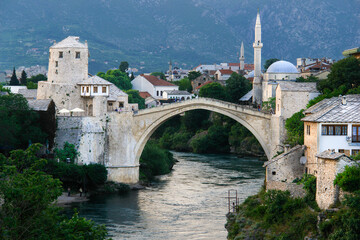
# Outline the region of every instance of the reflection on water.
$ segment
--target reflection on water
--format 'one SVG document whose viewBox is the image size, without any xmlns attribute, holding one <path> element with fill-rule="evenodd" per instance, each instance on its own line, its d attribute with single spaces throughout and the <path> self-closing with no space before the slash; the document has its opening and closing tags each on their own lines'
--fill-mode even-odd
<svg viewBox="0 0 360 240">
<path fill-rule="evenodd" d="M 240 159 L 230 155 L 201 155 L 189 153 L 174 153 L 174 157 L 180 161 L 175 165 L 172 173 L 161 177 L 159 182 L 153 186 L 144 190 L 134 191 L 122 196 L 116 195 L 96 196 L 88 202 L 72 205 L 80 210 L 80 215 L 93 220 L 98 223 L 106 225 L 113 239 L 222 239 L 226 239 L 227 232 L 224 226 L 226 220 L 225 216 L 228 210 L 226 197 L 228 189 L 237 189 L 241 202 L 248 196 L 257 193 L 263 182 L 265 172 L 262 166 L 262 162 L 254 158 L 244 158 Z"/>
</svg>

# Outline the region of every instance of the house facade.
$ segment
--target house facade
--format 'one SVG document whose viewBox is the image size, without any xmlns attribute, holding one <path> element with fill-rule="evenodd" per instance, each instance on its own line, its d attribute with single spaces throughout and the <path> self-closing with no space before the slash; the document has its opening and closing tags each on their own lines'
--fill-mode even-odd
<svg viewBox="0 0 360 240">
<path fill-rule="evenodd" d="M 150 75 L 145 75 L 143 74 L 138 76 L 133 80 L 131 81 L 133 88 L 134 89 L 139 91 L 140 92 L 146 92 L 150 93 L 151 96 L 156 99 L 162 99 L 164 91 L 167 91 L 178 90 L 179 86 L 173 84 L 164 80 L 158 78 L 158 77 Z"/>
<path fill-rule="evenodd" d="M 316 176 L 318 172 L 317 165 L 317 159 L 316 155 L 328 150 L 339 153 L 343 153 L 347 156 L 359 154 L 360 148 L 360 95 L 346 95 L 348 96 L 334 97 L 330 99 L 325 99 L 311 107 L 304 112 L 305 116 L 302 120 L 304 123 L 304 144 L 306 148 L 305 154 L 306 158 L 306 165 L 305 172 Z"/>
</svg>

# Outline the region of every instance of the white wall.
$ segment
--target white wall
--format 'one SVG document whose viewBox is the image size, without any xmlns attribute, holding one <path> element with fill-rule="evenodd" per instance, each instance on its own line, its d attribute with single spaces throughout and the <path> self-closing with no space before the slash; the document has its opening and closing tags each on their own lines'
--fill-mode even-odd
<svg viewBox="0 0 360 240">
<path fill-rule="evenodd" d="M 351 138 L 352 136 L 352 125 L 354 124 L 346 124 L 321 123 L 323 124 L 318 124 L 318 130 L 317 128 L 319 138 L 318 139 L 318 153 L 320 153 L 324 151 L 330 149 L 334 149 L 337 153 L 339 148 L 340 149 L 349 150 L 351 155 L 351 150 L 356 150 L 360 149 L 360 143 L 356 143 L 348 142 L 346 139 L 347 136 Z M 321 135 L 321 131 L 322 125 L 348 125 L 348 135 L 346 136 L 337 136 L 339 135 L 333 136 L 325 135 Z M 355 124 L 353 125 L 359 125 L 359 123 Z"/>
</svg>

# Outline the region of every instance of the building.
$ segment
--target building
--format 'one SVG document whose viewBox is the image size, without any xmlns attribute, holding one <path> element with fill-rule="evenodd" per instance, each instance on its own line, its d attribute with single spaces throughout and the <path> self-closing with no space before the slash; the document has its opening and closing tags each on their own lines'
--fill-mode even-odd
<svg viewBox="0 0 360 240">
<path fill-rule="evenodd" d="M 341 97 L 334 97 L 329 99 L 325 99 L 304 111 L 305 116 L 302 120 L 304 123 L 304 144 L 306 148 L 305 154 L 306 158 L 306 172 L 312 174 L 317 175 L 318 171 L 317 166 L 317 155 L 329 149 L 334 152 L 343 153 L 347 156 L 358 154 L 360 150 L 360 95 L 348 95 Z"/>
<path fill-rule="evenodd" d="M 346 57 L 354 56 L 355 58 L 360 59 L 360 49 L 358 46 L 357 48 L 349 49 L 342 52 L 342 54 Z"/>
<path fill-rule="evenodd" d="M 224 70 L 217 70 L 214 75 L 215 80 L 219 82 L 220 83 L 225 86 L 226 84 L 226 80 L 228 80 L 234 72 L 234 71 L 226 69 L 222 69 Z"/>
<path fill-rule="evenodd" d="M 212 79 L 209 75 L 205 74 L 203 74 L 201 75 L 192 81 L 191 80 L 192 89 L 193 87 L 193 92 L 195 92 L 196 88 L 201 85 L 208 81 L 212 81 Z"/>
<path fill-rule="evenodd" d="M 150 75 L 145 75 L 143 74 L 138 76 L 133 80 L 131 82 L 133 86 L 133 89 L 137 90 L 140 92 L 146 92 L 150 93 L 153 98 L 157 99 L 162 99 L 164 91 L 167 91 L 178 90 L 179 86 L 173 84 L 164 80 L 158 78 L 158 77 Z"/>
<path fill-rule="evenodd" d="M 309 83 L 284 81 L 277 84 L 276 91 L 276 116 L 280 116 L 285 119 L 290 118 L 293 114 L 301 109 L 305 109 L 308 102 L 316 97 L 320 94 L 317 89 L 315 82 Z"/>
<path fill-rule="evenodd" d="M 215 82 L 212 80 L 208 80 L 210 81 L 207 81 L 204 83 L 196 87 L 193 92 L 195 93 L 193 94 L 199 94 L 201 88 L 206 85 Z"/>
<path fill-rule="evenodd" d="M 295 82 L 296 80 L 300 75 L 295 66 L 291 63 L 287 61 L 281 61 L 283 60 L 275 62 L 274 63 L 270 65 L 266 72 L 266 73 L 263 74 L 262 91 L 262 100 L 264 101 L 268 101 L 270 97 L 271 98 L 275 97 L 277 85 L 280 83 L 285 82 Z"/>
<path fill-rule="evenodd" d="M 328 58 L 316 59 L 302 58 L 298 58 L 297 61 L 297 68 L 300 73 L 301 73 L 301 77 L 307 78 L 310 76 L 314 76 L 320 79 L 326 79 L 328 74 L 330 73 L 330 71 L 331 67 L 334 62 L 334 60 Z"/>
<path fill-rule="evenodd" d="M 333 59 L 329 58 L 297 58 L 296 61 L 296 67 L 300 72 L 301 70 L 301 69 L 307 66 L 310 66 L 314 64 L 322 62 L 322 63 L 326 63 L 332 65 L 335 61 Z"/>
<path fill-rule="evenodd" d="M 175 101 L 180 101 L 192 99 L 193 95 L 186 91 L 174 90 L 167 90 L 163 92 L 163 99 L 173 99 Z"/>
<path fill-rule="evenodd" d="M 37 92 L 37 100 L 52 99 L 55 104 L 57 112 L 63 109 L 71 111 L 75 109 L 81 112 L 80 116 L 103 116 L 109 111 L 118 111 L 116 110 L 130 111 L 137 106 L 128 103 L 128 95 L 113 84 L 97 76 L 88 77 L 88 62 L 89 52 L 87 42 L 81 43 L 79 37 L 70 36 L 58 43 L 50 47 L 49 54 L 48 81 L 39 81 Z"/>
<path fill-rule="evenodd" d="M 150 93 L 146 92 L 139 92 L 140 97 L 141 97 L 145 100 L 145 104 L 146 108 L 150 108 L 155 107 L 157 106 L 159 102 L 154 98 L 152 97 Z"/>
</svg>

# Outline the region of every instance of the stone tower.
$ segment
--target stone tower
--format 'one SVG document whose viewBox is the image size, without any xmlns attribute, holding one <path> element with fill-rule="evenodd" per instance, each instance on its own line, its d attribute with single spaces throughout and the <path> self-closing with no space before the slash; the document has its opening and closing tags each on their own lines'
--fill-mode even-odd
<svg viewBox="0 0 360 240">
<path fill-rule="evenodd" d="M 83 43 L 79 42 L 79 37 L 70 36 L 65 39 L 51 46 L 49 50 L 49 56 L 48 79 L 47 81 L 40 81 L 38 84 L 37 99 L 52 99 L 54 102 L 58 110 L 65 109 L 70 110 L 77 108 L 86 109 L 86 105 L 80 94 L 80 88 L 77 84 L 87 79 L 88 79 L 88 60 L 89 54 L 87 42 Z"/>
<path fill-rule="evenodd" d="M 79 37 L 70 36 L 58 43 L 56 43 L 50 47 L 49 52 L 48 80 L 48 82 L 54 83 L 71 84 L 75 84 L 84 80 L 88 78 L 88 59 L 89 53 L 87 43 L 88 42 L 82 43 L 79 41 Z"/>
<path fill-rule="evenodd" d="M 173 77 L 172 66 L 172 62 L 170 58 L 169 65 L 169 78 L 172 82 L 173 81 Z"/>
<path fill-rule="evenodd" d="M 255 42 L 253 43 L 254 53 L 254 70 L 253 91 L 253 103 L 256 104 L 261 104 L 262 102 L 262 86 L 261 65 L 261 48 L 263 47 L 263 43 L 261 41 L 261 27 L 259 9 L 258 11 L 256 20 L 255 31 Z"/>
<path fill-rule="evenodd" d="M 240 59 L 240 71 L 243 71 L 244 69 L 244 59 L 245 61 L 244 54 L 244 46 L 242 41 L 241 45 L 240 56 L 239 61 Z"/>
</svg>

